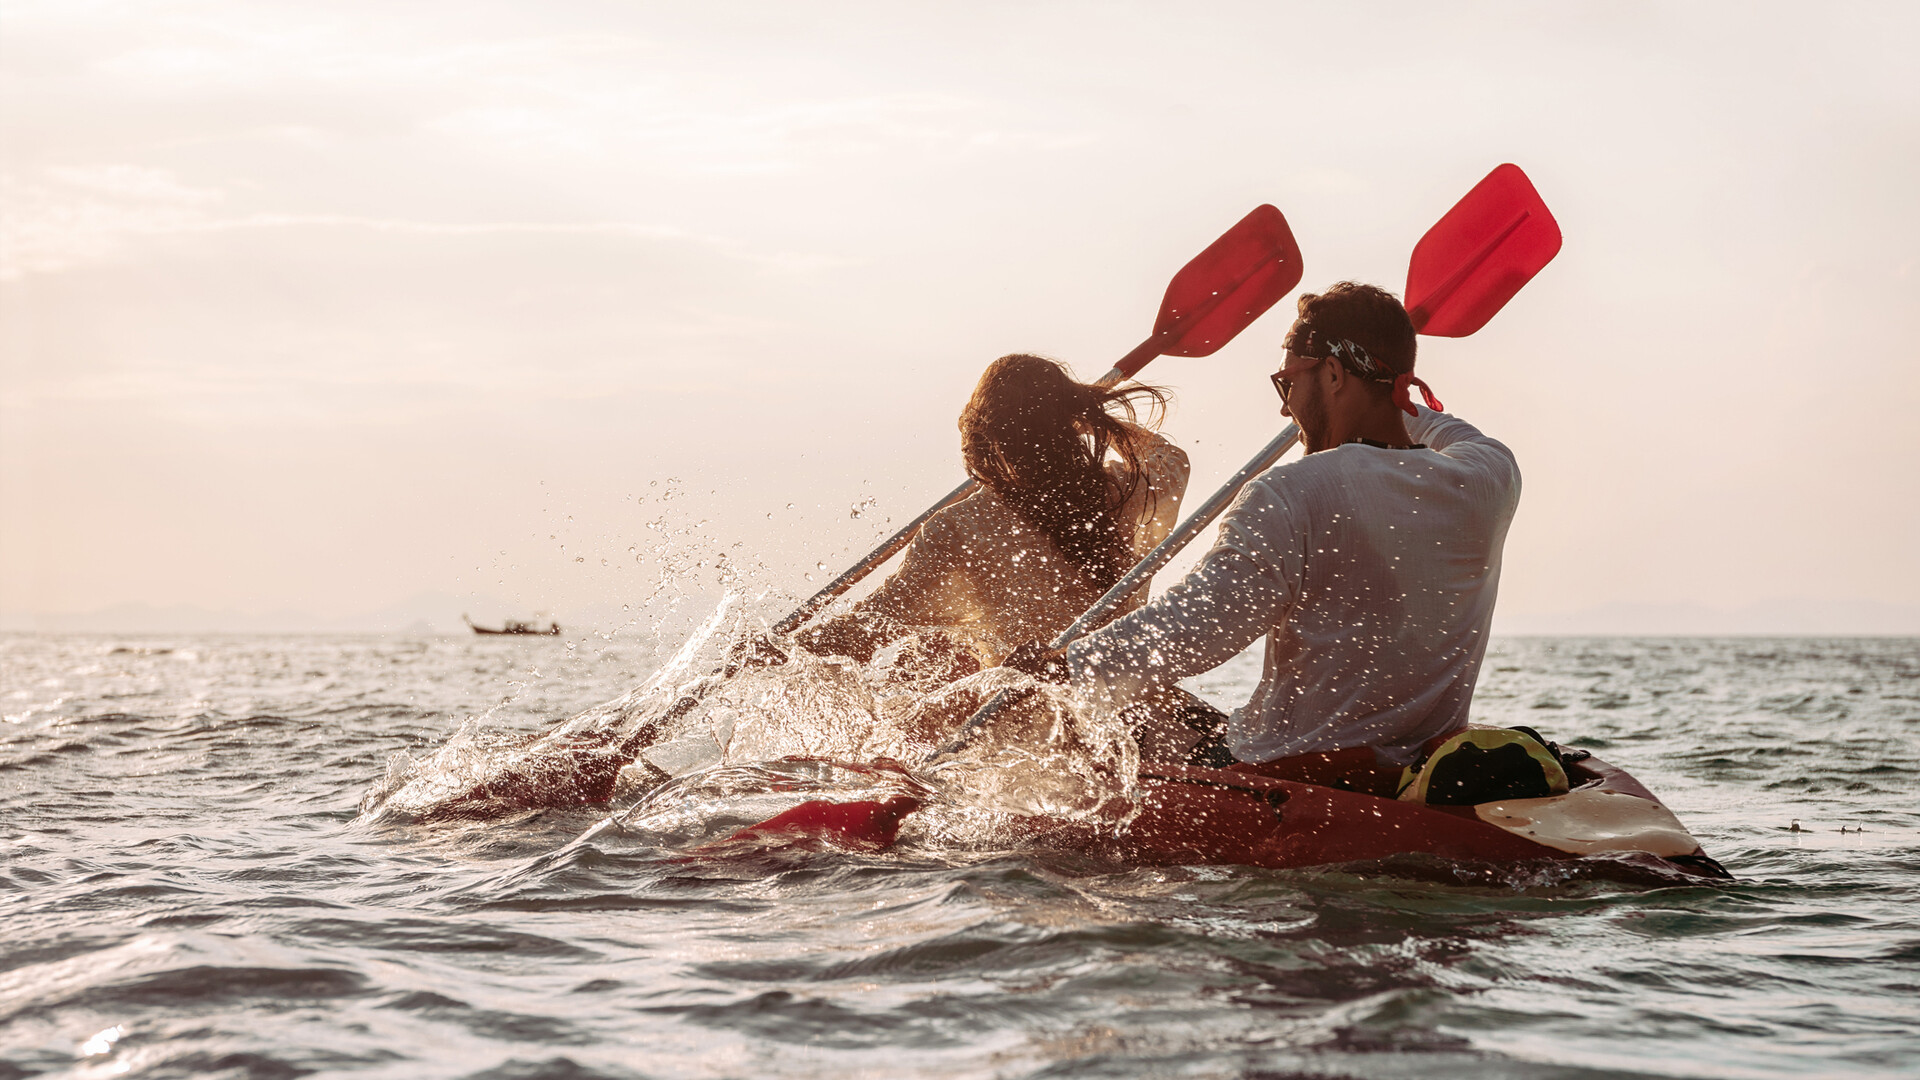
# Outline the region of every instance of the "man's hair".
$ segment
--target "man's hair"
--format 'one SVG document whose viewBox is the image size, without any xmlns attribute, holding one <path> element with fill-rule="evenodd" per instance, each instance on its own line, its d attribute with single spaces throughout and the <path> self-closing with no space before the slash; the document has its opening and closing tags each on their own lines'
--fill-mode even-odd
<svg viewBox="0 0 1920 1080">
<path fill-rule="evenodd" d="M 1394 295 L 1379 287 L 1343 280 L 1320 294 L 1303 294 L 1298 301 L 1299 318 L 1285 340 L 1285 347 L 1301 356 L 1324 357 L 1330 355 L 1330 343 L 1343 340 L 1352 342 L 1399 375 L 1414 370 L 1417 346 L 1415 331 L 1405 308 Z"/>
</svg>

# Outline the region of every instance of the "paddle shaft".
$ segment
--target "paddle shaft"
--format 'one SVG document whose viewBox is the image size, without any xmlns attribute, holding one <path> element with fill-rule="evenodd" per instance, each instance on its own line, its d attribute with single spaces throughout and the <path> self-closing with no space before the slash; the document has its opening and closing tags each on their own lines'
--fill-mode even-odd
<svg viewBox="0 0 1920 1080">
<path fill-rule="evenodd" d="M 844 593 L 910 543 L 919 530 L 933 515 L 965 498 L 979 486 L 979 481 L 970 477 L 901 529 L 857 563 L 844 572 L 771 628 L 774 635 L 785 635 L 799 628 L 824 606 Z"/>
<path fill-rule="evenodd" d="M 1151 575 L 1157 572 L 1219 516 L 1252 478 L 1272 467 L 1300 439 L 1298 424 L 1289 423 L 1286 428 L 1228 480 L 1226 484 L 1194 512 L 1051 643 L 1052 650 L 1062 649 L 1104 623 Z M 943 746 L 925 760 L 920 767 L 961 750 L 984 725 L 1015 700 L 1026 695 L 1009 688 L 998 693 L 971 716 Z"/>
<path fill-rule="evenodd" d="M 1187 356 L 1205 356 L 1217 351 L 1294 287 L 1302 276 L 1298 245 L 1279 210 L 1262 203 L 1181 268 L 1169 284 L 1151 334 L 1095 383 L 1106 389 L 1134 376 L 1156 357 L 1170 353 Z M 931 516 L 971 495 L 978 482 L 968 479 L 772 627 L 774 634 L 788 635 L 910 543 Z"/>
</svg>

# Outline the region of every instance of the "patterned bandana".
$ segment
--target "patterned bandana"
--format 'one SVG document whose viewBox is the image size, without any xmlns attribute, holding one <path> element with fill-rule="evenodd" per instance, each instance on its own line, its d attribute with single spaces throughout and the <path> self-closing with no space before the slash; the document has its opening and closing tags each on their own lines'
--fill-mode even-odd
<svg viewBox="0 0 1920 1080">
<path fill-rule="evenodd" d="M 1309 351 L 1316 344 L 1324 344 L 1326 352 L 1318 353 L 1294 349 L 1304 356 L 1324 356 L 1334 358 L 1352 375 L 1366 381 L 1391 384 L 1394 404 L 1410 416 L 1417 416 L 1417 411 L 1411 401 L 1410 388 L 1417 385 L 1427 406 L 1437 412 L 1444 411 L 1444 407 L 1424 381 L 1411 373 L 1396 374 L 1382 362 L 1375 359 L 1360 345 L 1345 339 L 1322 339 L 1317 331 L 1308 328 L 1306 336 Z"/>
</svg>

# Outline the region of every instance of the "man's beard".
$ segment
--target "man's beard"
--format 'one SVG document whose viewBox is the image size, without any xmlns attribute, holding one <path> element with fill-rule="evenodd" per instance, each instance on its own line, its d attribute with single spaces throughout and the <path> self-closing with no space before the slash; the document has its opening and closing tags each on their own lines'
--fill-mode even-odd
<svg viewBox="0 0 1920 1080">
<path fill-rule="evenodd" d="M 1329 448 L 1326 444 L 1326 438 L 1329 428 L 1327 410 L 1322 402 L 1315 400 L 1306 400 L 1290 407 L 1294 420 L 1301 430 L 1304 453 L 1310 454 Z"/>
</svg>

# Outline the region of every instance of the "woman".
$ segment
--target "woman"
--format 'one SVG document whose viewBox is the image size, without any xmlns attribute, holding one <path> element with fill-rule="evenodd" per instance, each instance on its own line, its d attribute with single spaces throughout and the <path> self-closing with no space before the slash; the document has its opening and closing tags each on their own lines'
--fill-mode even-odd
<svg viewBox="0 0 1920 1080">
<path fill-rule="evenodd" d="M 952 676 L 997 663 L 1019 643 L 1056 636 L 1171 531 L 1190 470 L 1185 452 L 1137 422 L 1136 400 L 1149 399 L 1157 416 L 1168 394 L 1150 385 L 1111 389 L 1075 381 L 1056 360 L 1014 353 L 990 364 L 958 420 L 967 472 L 982 484 L 972 495 L 930 517 L 909 546 L 897 571 L 849 612 L 796 635 L 798 643 L 815 653 L 844 655 L 866 663 L 879 648 L 915 633 L 928 660 L 950 652 Z M 1149 587 L 1144 581 L 1123 612 L 1144 601 Z"/>
</svg>

